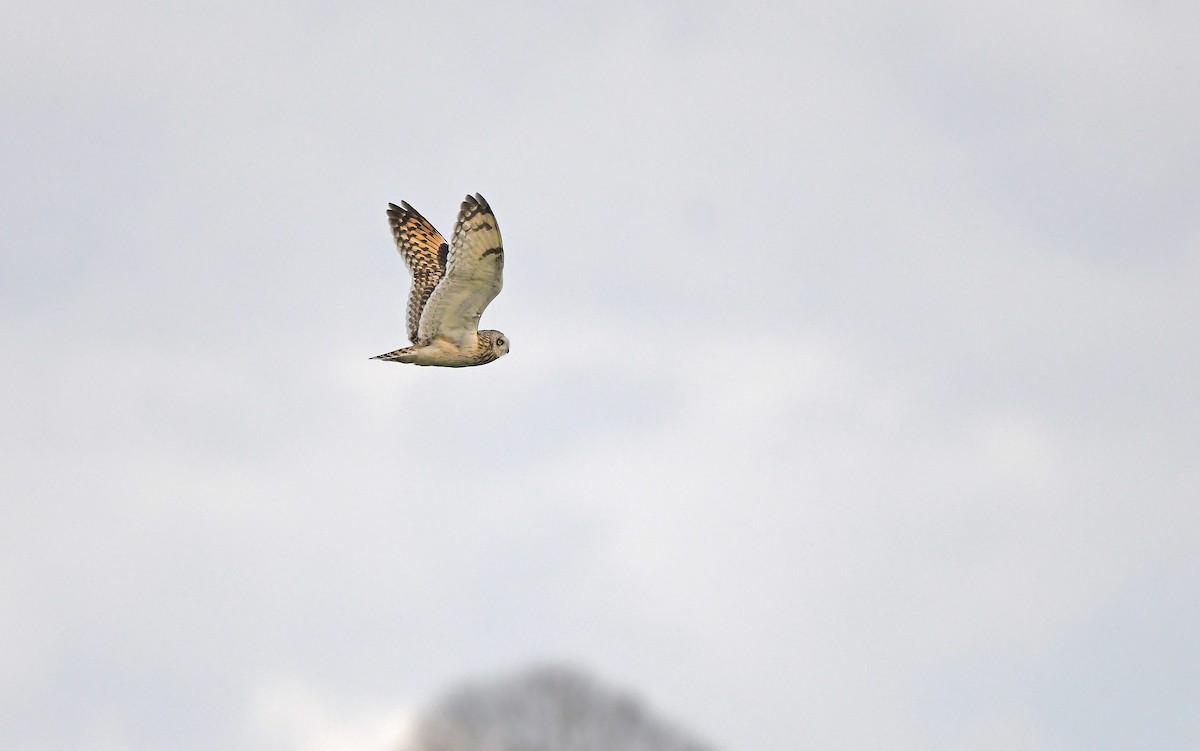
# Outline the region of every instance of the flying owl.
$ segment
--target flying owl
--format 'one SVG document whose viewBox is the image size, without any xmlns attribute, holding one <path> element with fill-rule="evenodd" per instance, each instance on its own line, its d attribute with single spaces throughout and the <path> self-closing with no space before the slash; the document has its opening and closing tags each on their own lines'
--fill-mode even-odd
<svg viewBox="0 0 1200 751">
<path fill-rule="evenodd" d="M 509 340 L 503 333 L 493 330 L 478 331 L 480 315 L 501 290 L 504 255 L 501 236 L 494 214 L 484 197 L 477 195 L 466 197 L 462 204 L 449 246 L 438 231 L 418 212 L 405 202 L 398 206 L 390 203 L 387 213 L 397 247 L 412 276 L 407 313 L 407 334 L 413 345 L 371 358 L 426 366 L 465 367 L 486 364 L 509 352 Z"/>
</svg>

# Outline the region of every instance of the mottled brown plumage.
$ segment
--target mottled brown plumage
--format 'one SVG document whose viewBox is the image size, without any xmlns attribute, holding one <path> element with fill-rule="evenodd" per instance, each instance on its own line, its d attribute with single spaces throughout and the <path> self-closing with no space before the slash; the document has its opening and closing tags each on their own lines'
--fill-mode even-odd
<svg viewBox="0 0 1200 751">
<path fill-rule="evenodd" d="M 483 311 L 501 290 L 504 259 L 503 244 L 494 214 L 484 198 L 477 194 L 465 199 L 461 206 L 451 243 L 447 245 L 437 230 L 414 209 L 403 201 L 399 207 L 389 203 L 388 215 L 398 249 L 413 277 L 408 306 L 407 329 L 412 346 L 378 356 L 374 359 L 447 367 L 465 367 L 491 362 L 509 351 L 508 337 L 497 331 L 479 331 L 478 324 Z"/>
<path fill-rule="evenodd" d="M 421 312 L 434 289 L 444 274 L 449 247 L 440 233 L 418 212 L 405 201 L 401 201 L 400 207 L 390 203 L 387 214 L 397 248 L 412 276 L 407 315 L 407 332 L 411 343 L 416 343 Z"/>
</svg>

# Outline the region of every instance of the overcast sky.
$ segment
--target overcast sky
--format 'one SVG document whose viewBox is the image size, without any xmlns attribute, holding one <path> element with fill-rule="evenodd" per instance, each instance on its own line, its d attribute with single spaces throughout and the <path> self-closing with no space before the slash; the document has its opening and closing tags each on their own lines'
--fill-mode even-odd
<svg viewBox="0 0 1200 751">
<path fill-rule="evenodd" d="M 17 751 L 384 751 L 423 705 L 457 682 L 547 659 L 584 665 L 723 751 L 878 750 L 1184 751 L 1200 747 L 1200 156 L 1200 7 L 1193 0 L 1115 1 L 512 4 L 355 2 L 69 3 L 9 1 L 0 24 L 0 387 L 0 746 Z M 403 345 L 407 276 L 387 229 L 385 204 L 407 199 L 447 235 L 463 195 L 479 190 L 494 207 L 506 242 L 506 287 L 482 320 L 512 338 L 512 354 L 482 369 L 417 368 L 367 359 Z"/>
</svg>

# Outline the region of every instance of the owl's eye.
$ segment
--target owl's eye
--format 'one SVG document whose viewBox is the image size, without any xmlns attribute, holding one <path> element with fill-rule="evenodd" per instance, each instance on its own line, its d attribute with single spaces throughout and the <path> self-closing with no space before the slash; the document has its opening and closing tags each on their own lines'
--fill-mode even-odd
<svg viewBox="0 0 1200 751">
<path fill-rule="evenodd" d="M 497 344 L 502 346 L 503 344 L 504 346 L 505 341 L 502 337 L 497 339 Z"/>
</svg>

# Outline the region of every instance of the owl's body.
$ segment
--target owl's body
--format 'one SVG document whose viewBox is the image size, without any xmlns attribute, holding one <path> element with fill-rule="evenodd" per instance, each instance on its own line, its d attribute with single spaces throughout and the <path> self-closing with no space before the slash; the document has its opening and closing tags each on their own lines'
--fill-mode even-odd
<svg viewBox="0 0 1200 751">
<path fill-rule="evenodd" d="M 415 364 L 425 366 L 458 367 L 469 367 L 488 363 L 508 352 L 507 338 L 498 331 L 479 331 L 474 346 L 461 347 L 441 337 L 436 337 L 426 342 L 377 356 L 373 359 Z M 497 340 L 504 343 L 498 345 Z"/>
<path fill-rule="evenodd" d="M 477 194 L 462 203 L 451 243 L 447 243 L 425 218 L 403 201 L 399 207 L 389 203 L 388 217 L 398 249 L 413 277 L 407 312 L 407 332 L 413 345 L 372 358 L 427 366 L 464 367 L 486 364 L 507 353 L 510 349 L 507 337 L 497 330 L 478 331 L 478 325 L 482 312 L 501 290 L 504 259 L 503 245 L 494 214 L 484 198 Z"/>
</svg>

